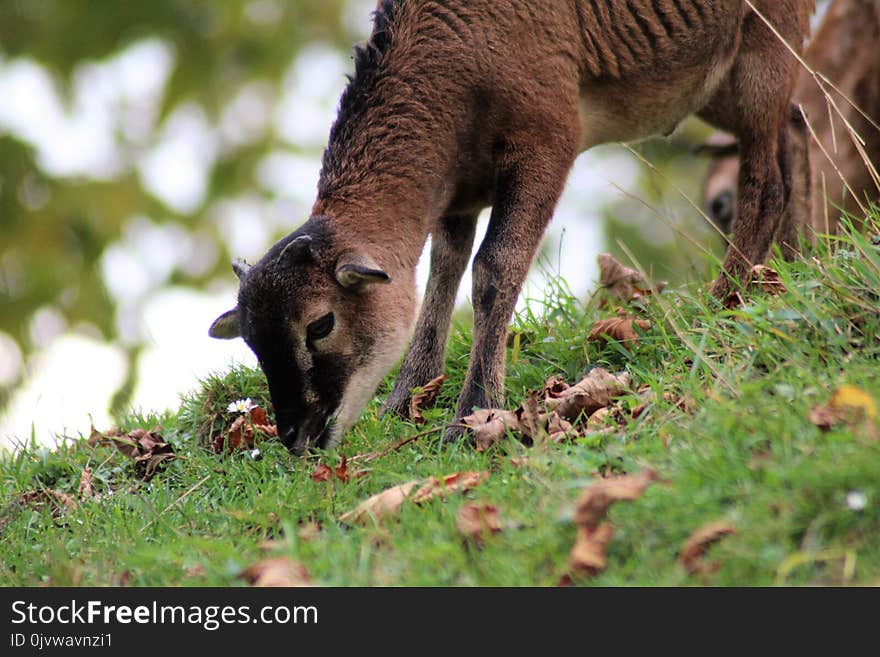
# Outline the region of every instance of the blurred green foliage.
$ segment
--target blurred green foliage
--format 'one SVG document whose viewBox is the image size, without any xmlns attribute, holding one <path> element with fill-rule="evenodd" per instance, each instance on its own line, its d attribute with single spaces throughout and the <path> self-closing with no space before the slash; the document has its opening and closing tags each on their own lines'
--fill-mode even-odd
<svg viewBox="0 0 880 657">
<path fill-rule="evenodd" d="M 221 0 L 201 3 L 190 0 L 135 0 L 115 3 L 104 0 L 0 0 L 0 63 L 30 60 L 49 72 L 59 96 L 69 104 L 76 75 L 81 67 L 110 58 L 134 43 L 148 38 L 161 40 L 174 54 L 173 67 L 161 100 L 158 120 L 146 146 L 157 140 L 164 121 L 180 105 L 196 103 L 211 123 L 216 123 L 225 105 L 245 86 L 257 81 L 278 87 L 298 52 L 308 43 L 318 41 L 347 51 L 355 39 L 342 19 L 346 4 L 343 0 L 300 2 L 264 0 Z M 146 190 L 132 165 L 107 181 L 83 177 L 54 177 L 41 168 L 34 147 L 0 130 L 0 329 L 12 336 L 27 356 L 34 348 L 28 323 L 38 309 L 49 306 L 60 312 L 69 326 L 84 322 L 97 328 L 108 341 L 116 338 L 115 303 L 103 283 L 99 261 L 107 246 L 120 238 L 126 223 L 133 215 L 143 215 L 159 222 L 173 220 L 191 231 L 200 228 L 215 239 L 222 256 L 229 255 L 203 210 L 219 197 L 243 192 L 266 195 L 254 182 L 255 166 L 274 143 L 271 133 L 253 142 L 222 149 L 212 169 L 208 193 L 200 207 L 187 214 L 168 207 Z M 230 257 L 219 257 L 213 270 L 194 276 L 177 271 L 170 275 L 176 283 L 201 285 L 227 267 Z M 0 409 L 8 400 L 12 386 L 0 391 Z M 118 148 L 126 150 L 125 135 L 118 134 Z M 125 393 L 116 402 L 122 406 L 127 401 Z M 0 102 L 16 104 L 15 96 Z"/>
</svg>

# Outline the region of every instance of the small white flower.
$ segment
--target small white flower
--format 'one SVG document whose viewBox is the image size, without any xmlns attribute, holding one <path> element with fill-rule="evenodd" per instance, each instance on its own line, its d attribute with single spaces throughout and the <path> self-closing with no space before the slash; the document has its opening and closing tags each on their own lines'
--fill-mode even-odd
<svg viewBox="0 0 880 657">
<path fill-rule="evenodd" d="M 254 448 L 250 453 L 250 455 L 253 460 L 258 461 L 262 459 L 262 454 L 261 452 L 258 448 Z"/>
<path fill-rule="evenodd" d="M 855 511 L 862 511 L 867 505 L 867 497 L 863 492 L 856 490 L 847 493 L 845 504 L 848 509 Z"/>
<path fill-rule="evenodd" d="M 227 411 L 231 413 L 235 412 L 242 413 L 246 413 L 256 406 L 249 397 L 245 399 L 241 399 L 231 402 L 227 407 Z"/>
</svg>

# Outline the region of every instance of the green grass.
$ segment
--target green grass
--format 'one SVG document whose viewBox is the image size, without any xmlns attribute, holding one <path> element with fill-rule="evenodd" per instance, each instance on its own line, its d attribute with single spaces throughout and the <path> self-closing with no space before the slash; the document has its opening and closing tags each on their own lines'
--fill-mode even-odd
<svg viewBox="0 0 880 657">
<path fill-rule="evenodd" d="M 0 582 L 7 585 L 245 585 L 236 574 L 266 556 L 259 545 L 269 538 L 278 541 L 272 555 L 287 555 L 304 564 L 316 584 L 341 586 L 409 585 L 555 585 L 565 572 L 576 531 L 571 519 L 575 499 L 597 473 L 627 473 L 650 465 L 661 477 L 640 499 L 615 505 L 608 515 L 616 530 L 608 551 L 608 567 L 585 585 L 880 585 L 880 448 L 876 424 L 841 424 L 824 434 L 807 419 L 812 406 L 825 405 L 841 384 L 854 384 L 880 402 L 880 249 L 869 238 L 850 234 L 797 263 L 774 262 L 789 292 L 777 297 L 755 292 L 743 308 L 725 311 L 707 296 L 703 281 L 648 299 L 640 311 L 653 325 L 634 349 L 586 341 L 593 320 L 613 315 L 615 308 L 575 301 L 560 280 L 540 313 L 523 313 L 514 320 L 521 344 L 508 352 L 508 407 L 556 373 L 573 383 L 593 366 L 629 371 L 636 386 L 650 386 L 661 399 L 615 434 L 528 448 L 511 438 L 482 454 L 465 445 L 444 446 L 435 432 L 369 463 L 369 474 L 349 482 L 313 482 L 309 476 L 320 460 L 332 464 L 448 422 L 468 363 L 469 327 L 460 324 L 449 341 L 447 381 L 425 427 L 377 415 L 394 378 L 388 378 L 363 416 L 336 451 L 295 459 L 274 441 L 262 442 L 262 461 L 242 452 L 219 457 L 204 447 L 207 434 L 232 422 L 225 404 L 242 396 L 268 403 L 264 380 L 260 372 L 241 369 L 211 377 L 176 410 L 157 417 L 127 417 L 124 428 L 163 426 L 162 435 L 176 446 L 178 458 L 148 484 L 135 479 L 132 461 L 111 447 L 90 448 L 81 440 L 66 440 L 52 451 L 33 446 L 0 461 Z M 421 505 L 405 504 L 397 518 L 361 527 L 346 527 L 337 518 L 371 495 L 405 481 L 467 470 L 489 470 L 490 479 L 472 491 Z M 730 522 L 737 531 L 710 549 L 708 557 L 719 569 L 699 577 L 688 575 L 677 559 L 683 542 L 696 529 L 716 519 Z M 475 499 L 496 505 L 505 528 L 478 547 L 464 542 L 454 526 L 457 509 Z M 21 493 L 47 486 L 76 496 L 82 470 L 91 467 L 100 499 L 82 499 L 76 508 L 54 517 L 49 509 L 15 504 Z M 692 399 L 695 411 L 689 415 L 661 398 L 666 391 Z M 868 501 L 862 510 L 849 509 L 845 499 L 856 490 Z M 638 403 L 633 394 L 619 401 L 625 410 Z M 520 456 L 530 457 L 526 466 L 513 463 Z M 301 530 L 317 522 L 320 532 Z"/>
</svg>

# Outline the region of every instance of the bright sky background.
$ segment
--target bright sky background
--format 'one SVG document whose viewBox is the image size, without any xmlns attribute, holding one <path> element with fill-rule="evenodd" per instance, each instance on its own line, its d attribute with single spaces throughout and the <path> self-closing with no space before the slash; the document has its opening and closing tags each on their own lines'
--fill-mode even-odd
<svg viewBox="0 0 880 657">
<path fill-rule="evenodd" d="M 114 142 L 114 131 L 121 130 L 136 143 L 154 132 L 156 112 L 176 55 L 164 42 L 154 39 L 139 42 L 105 61 L 82 67 L 76 74 L 73 105 L 65 107 L 45 70 L 30 60 L 0 60 L 0 130 L 35 145 L 41 166 L 54 175 L 110 178 L 132 168 L 138 171 L 147 190 L 175 210 L 187 212 L 200 207 L 205 196 L 210 168 L 221 150 L 259 137 L 271 125 L 280 137 L 278 147 L 259 165 L 259 185 L 279 200 L 268 206 L 258 194 L 222 200 L 208 210 L 233 252 L 253 262 L 268 248 L 273 232 L 293 229 L 305 219 L 314 198 L 321 155 L 351 60 L 327 46 L 315 43 L 292 64 L 280 91 L 264 85 L 247 86 L 231 103 L 216 126 L 195 106 L 187 105 L 177 108 L 159 130 L 159 138 L 138 161 L 127 161 Z M 207 291 L 164 287 L 168 274 L 177 266 L 196 272 L 212 267 L 218 255 L 205 237 L 188 233 L 183 227 L 142 215 L 129 219 L 123 238 L 103 253 L 101 266 L 108 289 L 121 302 L 117 321 L 123 341 L 144 338 L 147 346 L 140 359 L 140 376 L 134 396 L 135 407 L 144 411 L 176 408 L 180 397 L 211 372 L 228 369 L 232 363 L 257 364 L 242 341 L 216 341 L 206 335 L 212 320 L 235 303 L 234 274 Z M 104 343 L 90 327 L 68 327 L 58 312 L 48 307 L 34 318 L 29 329 L 40 350 L 25 363 L 11 338 L 0 332 L 0 381 L 13 379 L 23 366 L 27 377 L 0 420 L 0 446 L 10 447 L 34 433 L 40 442 L 53 445 L 56 435 L 74 436 L 111 425 L 106 407 L 124 374 L 124 353 L 120 346 Z M 619 148 L 581 155 L 576 164 L 548 235 L 553 256 L 548 265 L 564 275 L 574 293 L 584 298 L 597 276 L 595 257 L 602 247 L 599 208 L 620 194 L 611 181 L 625 189 L 633 185 L 637 166 Z M 370 1 L 356 0 L 350 14 L 366 37 Z M 533 271 L 523 296 L 542 298 L 543 275 Z M 471 280 L 468 271 L 459 291 L 459 303 L 469 303 Z M 427 261 L 424 255 L 417 274 L 423 289 L 427 276 Z M 315 153 L 309 157 L 296 154 L 289 146 Z M 485 213 L 480 223 L 481 235 L 488 221 Z"/>
</svg>

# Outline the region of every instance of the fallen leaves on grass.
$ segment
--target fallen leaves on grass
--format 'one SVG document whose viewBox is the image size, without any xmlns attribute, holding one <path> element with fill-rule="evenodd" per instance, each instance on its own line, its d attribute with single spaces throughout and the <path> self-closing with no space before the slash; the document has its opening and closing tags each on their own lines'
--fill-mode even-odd
<svg viewBox="0 0 880 657">
<path fill-rule="evenodd" d="M 138 444 L 142 453 L 134 457 L 136 478 L 146 481 L 150 481 L 154 475 L 163 469 L 168 461 L 175 458 L 173 446 L 169 442 L 165 442 L 160 436 L 144 431 L 142 436 L 138 439 Z"/>
<path fill-rule="evenodd" d="M 478 409 L 472 414 L 461 419 L 461 423 L 467 427 L 473 433 L 478 451 L 483 451 L 496 442 L 500 441 L 506 434 L 507 429 L 519 430 L 519 418 L 514 411 L 495 409 Z"/>
<path fill-rule="evenodd" d="M 718 562 L 707 564 L 704 560 L 705 553 L 709 548 L 726 536 L 735 533 L 735 528 L 725 521 L 716 521 L 695 530 L 685 542 L 679 556 L 680 563 L 690 575 L 705 574 L 717 571 L 720 566 Z"/>
<path fill-rule="evenodd" d="M 22 493 L 8 505 L 0 519 L 0 538 L 8 525 L 19 511 L 26 508 L 30 508 L 41 511 L 47 507 L 54 519 L 59 519 L 66 511 L 75 510 L 78 506 L 76 501 L 71 495 L 52 489 L 44 488 L 39 490 L 27 491 Z"/>
<path fill-rule="evenodd" d="M 683 412 L 690 415 L 697 411 L 697 403 L 692 397 L 684 396 L 668 391 L 662 394 L 663 401 Z M 642 401 L 631 409 L 630 413 L 633 418 L 639 418 L 646 412 L 649 407 L 657 403 L 657 397 L 653 390 L 648 388 L 639 390 L 639 397 Z"/>
<path fill-rule="evenodd" d="M 456 517 L 456 526 L 459 532 L 467 539 L 480 545 L 486 536 L 492 534 L 500 532 L 502 528 L 497 507 L 485 502 L 464 504 L 459 510 Z"/>
<path fill-rule="evenodd" d="M 468 491 L 488 479 L 489 471 L 467 471 L 446 475 L 440 478 L 432 477 L 425 481 L 421 486 L 412 496 L 412 501 L 418 504 L 452 493 Z"/>
<path fill-rule="evenodd" d="M 232 452 L 236 450 L 252 449 L 255 444 L 255 440 L 258 433 L 268 437 L 277 437 L 277 426 L 269 424 L 266 411 L 260 407 L 255 405 L 250 407 L 236 418 L 228 430 L 217 435 L 212 442 L 212 448 L 215 453 Z"/>
<path fill-rule="evenodd" d="M 828 431 L 835 426 L 842 423 L 852 428 L 858 428 L 870 437 L 877 437 L 877 428 L 875 422 L 877 418 L 877 404 L 871 395 L 857 386 L 847 384 L 842 386 L 833 394 L 828 406 L 814 406 L 809 413 L 809 421 L 824 431 Z"/>
<path fill-rule="evenodd" d="M 487 479 L 490 475 L 486 470 L 476 472 L 464 472 L 447 475 L 441 478 L 433 477 L 426 480 L 412 481 L 389 488 L 369 498 L 350 511 L 340 516 L 340 521 L 349 524 L 363 524 L 372 518 L 377 520 L 397 514 L 405 501 L 409 500 L 418 504 L 459 491 L 463 492 L 472 489 Z"/>
<path fill-rule="evenodd" d="M 39 490 L 23 492 L 15 501 L 18 506 L 34 508 L 38 510 L 48 507 L 53 517 L 58 518 L 66 511 L 76 509 L 78 505 L 75 499 L 69 494 L 53 489 L 44 488 Z"/>
<path fill-rule="evenodd" d="M 655 294 L 659 294 L 666 286 L 667 282 L 659 282 L 653 285 L 647 285 L 643 275 L 639 271 L 625 266 L 608 253 L 602 253 L 597 258 L 600 274 L 600 284 L 607 292 L 609 296 L 623 302 L 640 299 Z"/>
<path fill-rule="evenodd" d="M 319 464 L 311 474 L 311 480 L 317 483 L 329 481 L 334 478 L 346 483 L 351 479 L 363 477 L 369 472 L 366 470 L 360 470 L 349 472 L 347 457 L 343 456 L 339 465 L 335 468 L 331 468 L 327 465 L 323 463 Z"/>
<path fill-rule="evenodd" d="M 351 511 L 345 513 L 340 516 L 340 521 L 349 524 L 361 524 L 372 518 L 379 520 L 386 517 L 396 515 L 403 503 L 414 488 L 418 485 L 418 481 L 410 481 L 385 490 L 367 499 Z"/>
<path fill-rule="evenodd" d="M 255 587 L 296 587 L 313 586 L 310 577 L 304 566 L 287 557 L 272 557 L 259 562 L 243 570 L 238 576 Z"/>
<path fill-rule="evenodd" d="M 607 522 L 603 522 L 610 506 L 619 501 L 631 501 L 640 497 L 644 491 L 658 477 L 653 470 L 647 468 L 635 475 L 623 475 L 600 480 L 588 486 L 577 501 L 573 520 L 578 528 L 577 538 L 571 551 L 569 561 L 570 577 L 592 577 L 606 567 L 606 549 L 613 535 L 613 526 Z"/>
<path fill-rule="evenodd" d="M 607 566 L 606 549 L 613 536 L 614 529 L 610 523 L 605 523 L 594 529 L 579 526 L 576 540 L 569 557 L 569 564 L 573 575 L 580 576 L 593 577 Z"/>
<path fill-rule="evenodd" d="M 625 373 L 615 375 L 601 368 L 595 368 L 577 384 L 570 386 L 558 376 L 547 380 L 541 391 L 530 394 L 515 411 L 499 409 L 478 409 L 472 414 L 461 419 L 461 423 L 473 433 L 478 451 L 482 451 L 504 438 L 508 430 L 519 433 L 531 443 L 541 440 L 559 442 L 579 435 L 574 425 L 589 418 L 593 413 L 609 405 L 613 399 L 625 393 L 630 385 L 630 376 Z"/>
<path fill-rule="evenodd" d="M 612 297 L 626 301 L 632 299 L 636 293 L 643 291 L 635 285 L 644 281 L 642 274 L 636 270 L 625 266 L 608 253 L 601 253 L 597 257 L 600 273 L 600 284 Z"/>
<path fill-rule="evenodd" d="M 632 344 L 636 342 L 640 339 L 640 335 L 635 329 L 636 326 L 643 332 L 649 329 L 651 325 L 648 320 L 644 320 L 629 316 L 630 317 L 618 317 L 595 321 L 587 340 L 604 342 L 609 338 L 619 342 Z"/>
<path fill-rule="evenodd" d="M 619 501 L 631 501 L 639 498 L 647 487 L 658 478 L 656 474 L 651 468 L 646 468 L 636 475 L 622 475 L 599 480 L 589 485 L 583 492 L 577 502 L 575 509 L 574 522 L 580 526 L 585 526 L 591 529 L 596 529 L 605 516 L 611 505 Z"/>
<path fill-rule="evenodd" d="M 333 469 L 332 469 L 327 465 L 321 462 L 311 474 L 310 477 L 313 482 L 318 483 L 330 481 L 334 475 Z"/>
<path fill-rule="evenodd" d="M 422 424 L 426 421 L 421 411 L 426 408 L 435 401 L 439 393 L 443 383 L 447 380 L 448 376 L 444 374 L 433 379 L 423 386 L 415 393 L 411 399 L 409 410 L 410 419 L 417 424 Z"/>
<path fill-rule="evenodd" d="M 111 430 L 107 432 L 99 432 L 93 428 L 87 443 L 93 447 L 100 446 L 114 446 L 122 453 L 128 457 L 134 459 L 135 473 L 136 478 L 146 481 L 150 481 L 154 475 L 161 471 L 169 461 L 175 458 L 174 449 L 171 443 L 164 440 L 160 433 L 162 427 L 157 427 L 150 431 L 139 429 L 133 430 L 127 434 L 122 434 L 116 430 Z"/>
<path fill-rule="evenodd" d="M 571 422 L 578 420 L 581 416 L 588 417 L 598 409 L 609 405 L 613 399 L 625 393 L 631 384 L 629 373 L 613 374 L 601 368 L 595 368 L 588 375 L 575 385 L 568 388 L 558 397 L 551 398 L 547 402 L 548 409 L 553 410 L 563 418 Z"/>
</svg>

